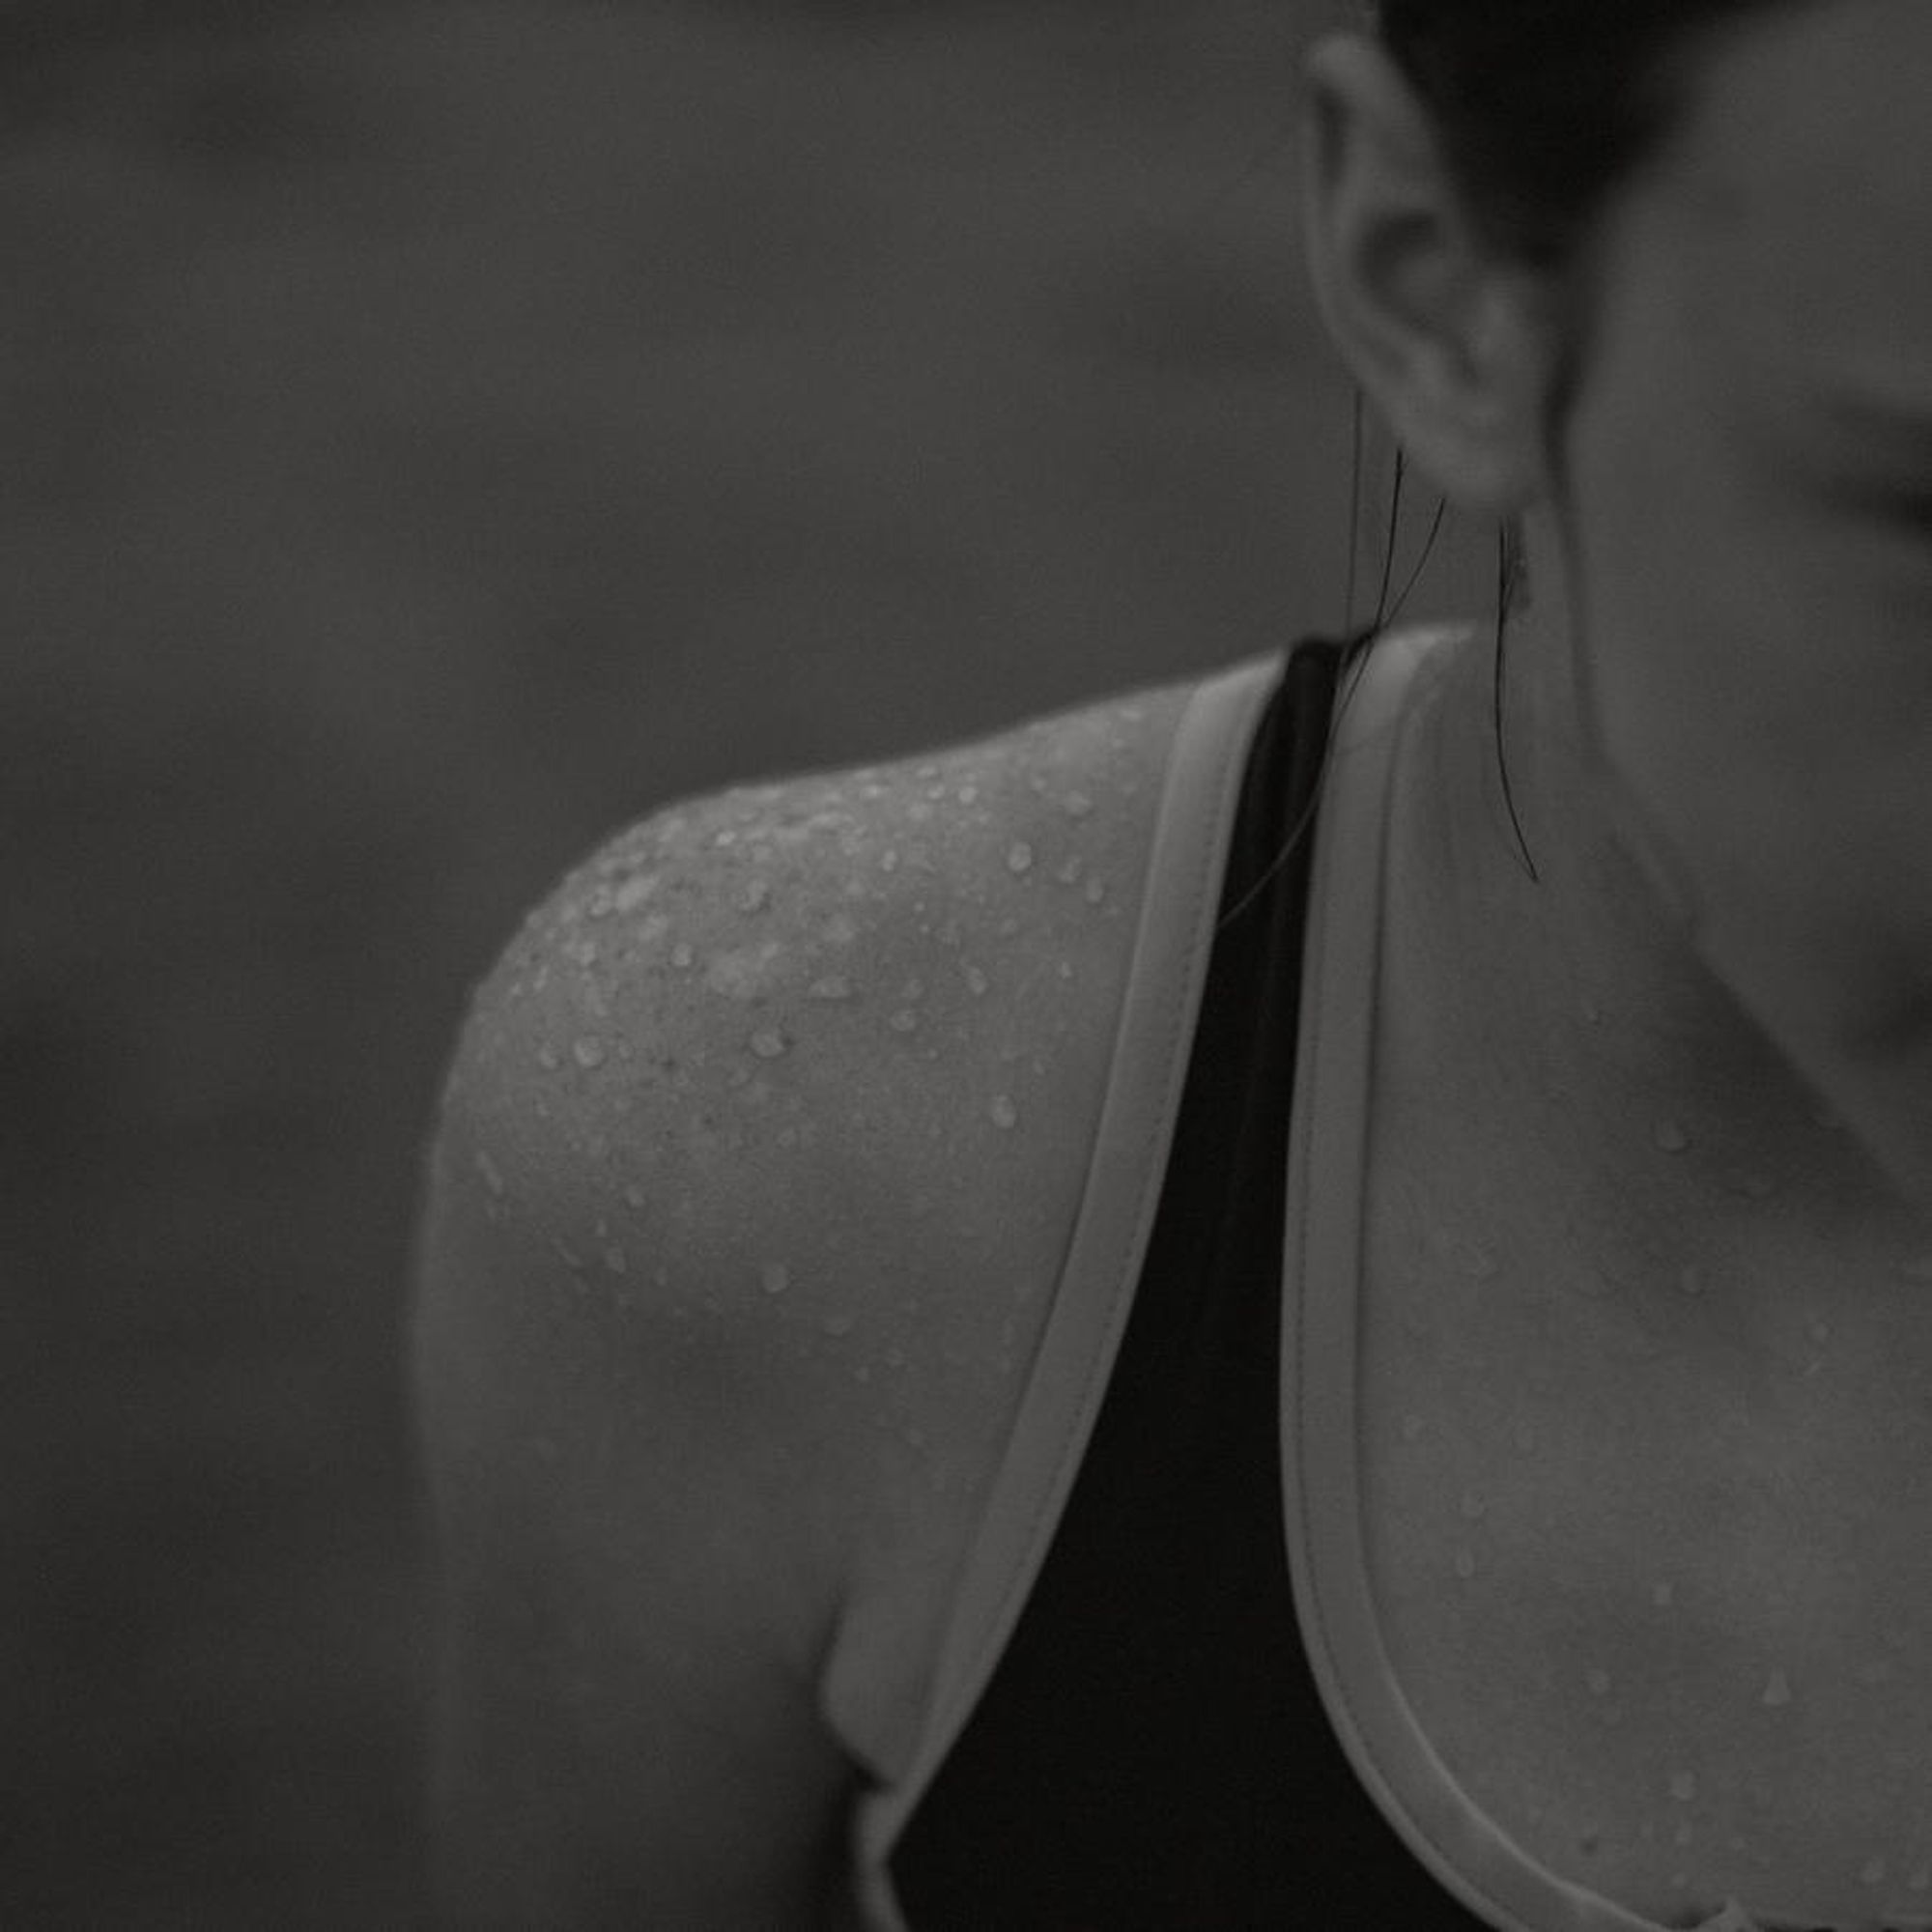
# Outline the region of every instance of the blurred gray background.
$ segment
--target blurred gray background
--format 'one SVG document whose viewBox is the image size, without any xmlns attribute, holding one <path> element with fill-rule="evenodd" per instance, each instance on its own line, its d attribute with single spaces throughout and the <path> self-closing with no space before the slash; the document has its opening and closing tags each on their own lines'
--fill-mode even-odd
<svg viewBox="0 0 1932 1932">
<path fill-rule="evenodd" d="M 0 1295 L 5 1552 L 0 1577 L 0 1926 L 262 1928 L 419 1923 L 422 1567 L 398 1350 L 420 1151 L 463 998 L 536 895 L 609 831 L 676 797 L 725 783 L 949 743 L 1065 703 L 1207 669 L 1344 622 L 1352 395 L 1308 296 L 1297 231 L 1294 71 L 1320 0 L 760 6 L 0 0 Z M 1492 533 L 1451 521 L 1409 611 L 1484 611 Z M 1385 526 L 1368 507 L 1358 619 L 1372 607 Z M 1417 554 L 1435 499 L 1410 497 L 1396 581 Z M 1388 452 L 1372 441 L 1364 497 L 1386 504 Z"/>
</svg>

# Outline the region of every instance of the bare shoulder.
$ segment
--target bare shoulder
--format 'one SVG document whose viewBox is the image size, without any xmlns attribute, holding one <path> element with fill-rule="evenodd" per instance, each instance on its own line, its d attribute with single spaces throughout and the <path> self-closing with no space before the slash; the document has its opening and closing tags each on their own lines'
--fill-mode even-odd
<svg viewBox="0 0 1932 1932">
<path fill-rule="evenodd" d="M 975 1458 L 1003 1441 L 1076 1211 L 1101 1102 L 1170 744 L 1190 687 L 1179 684 L 1094 703 L 882 766 L 805 775 L 678 803 L 611 839 L 546 897 L 475 992 L 443 1104 L 478 1212 L 569 1287 L 573 1330 L 594 1325 L 608 1353 L 677 1348 L 696 1373 L 725 1375 L 753 1423 L 785 1432 L 792 1459 L 819 1460 L 810 1520 L 827 1573 L 848 1571 L 877 1496 L 970 1495 L 986 1473 Z"/>
</svg>

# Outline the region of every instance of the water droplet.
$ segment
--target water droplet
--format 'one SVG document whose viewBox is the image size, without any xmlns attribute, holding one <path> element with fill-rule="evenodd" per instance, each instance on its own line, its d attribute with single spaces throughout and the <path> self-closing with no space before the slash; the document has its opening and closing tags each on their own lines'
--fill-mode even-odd
<svg viewBox="0 0 1932 1932">
<path fill-rule="evenodd" d="M 1586 1023 L 1592 1026 L 1600 1025 L 1603 1017 L 1602 1009 L 1592 1000 L 1585 998 L 1581 1001 L 1581 1011 Z"/>
<path fill-rule="evenodd" d="M 857 929 L 850 918 L 842 914 L 835 914 L 821 926 L 821 935 L 827 943 L 836 947 L 843 947 L 852 944 L 857 935 Z"/>
<path fill-rule="evenodd" d="M 1056 876 L 1061 883 L 1070 886 L 1078 883 L 1084 869 L 1084 861 L 1080 854 L 1073 854 L 1056 870 Z"/>
<path fill-rule="evenodd" d="M 618 912 L 628 914 L 637 910 L 656 890 L 659 884 L 659 874 L 642 873 L 635 875 L 618 887 L 612 896 L 612 903 Z"/>
<path fill-rule="evenodd" d="M 694 962 L 693 950 L 689 944 L 681 943 L 673 950 L 672 960 L 674 966 L 681 970 L 688 970 Z"/>
<path fill-rule="evenodd" d="M 567 1244 L 555 1237 L 552 1237 L 550 1244 L 558 1257 L 571 1269 L 582 1269 L 584 1265 L 582 1259 Z"/>
<path fill-rule="evenodd" d="M 1062 980 L 1070 981 L 1075 976 L 1075 969 L 1070 961 L 1064 959 L 1058 963 L 1057 971 L 1059 976 Z"/>
<path fill-rule="evenodd" d="M 1695 1264 L 1689 1264 L 1681 1269 L 1678 1278 L 1679 1289 L 1686 1296 L 1699 1296 L 1704 1291 L 1704 1281 L 1700 1270 Z"/>
<path fill-rule="evenodd" d="M 1761 1703 L 1768 1708 L 1781 1707 L 1790 1704 L 1792 1693 L 1787 1675 L 1781 1670 L 1773 1670 L 1769 1677 L 1761 1697 Z"/>
<path fill-rule="evenodd" d="M 539 1048 L 536 1057 L 541 1066 L 550 1071 L 555 1071 L 560 1064 L 559 1058 L 554 1048 L 547 1043 Z"/>
<path fill-rule="evenodd" d="M 761 1272 L 762 1286 L 767 1294 L 776 1295 L 784 1292 L 789 1284 L 789 1272 L 783 1262 L 770 1262 L 765 1264 Z"/>
<path fill-rule="evenodd" d="M 504 1191 L 504 1181 L 499 1170 L 486 1151 L 478 1151 L 474 1158 L 476 1167 L 492 1196 L 501 1196 Z"/>
<path fill-rule="evenodd" d="M 765 908 L 769 900 L 771 889 L 768 880 L 754 879 L 748 884 L 737 899 L 738 908 L 747 913 L 755 913 Z"/>
<path fill-rule="evenodd" d="M 1084 896 L 1088 903 L 1096 906 L 1101 903 L 1106 892 L 1105 884 L 1097 875 L 1088 880 L 1084 893 Z"/>
<path fill-rule="evenodd" d="M 712 842 L 716 848 L 726 849 L 736 844 L 739 835 L 735 830 L 727 828 L 717 832 Z"/>
<path fill-rule="evenodd" d="M 626 1185 L 623 1191 L 624 1199 L 632 1208 L 640 1209 L 645 1206 L 647 1198 L 644 1189 L 639 1184 L 634 1182 Z"/>
<path fill-rule="evenodd" d="M 1697 1780 L 1693 1773 L 1687 1771 L 1680 1771 L 1673 1774 L 1669 1782 L 1670 1795 L 1679 1803 L 1689 1803 L 1695 1799 L 1697 1788 Z"/>
<path fill-rule="evenodd" d="M 822 1318 L 821 1328 L 829 1337 L 841 1338 L 850 1334 L 855 1326 L 855 1317 L 849 1313 L 835 1313 Z"/>
<path fill-rule="evenodd" d="M 609 916 L 613 906 L 613 896 L 608 888 L 600 887 L 591 893 L 585 906 L 585 913 L 588 918 L 601 919 Z"/>
<path fill-rule="evenodd" d="M 888 849 L 882 856 L 880 862 L 880 869 L 889 874 L 896 871 L 900 862 L 899 855 L 896 849 Z"/>
<path fill-rule="evenodd" d="M 1471 1278 L 1480 1281 L 1492 1279 L 1499 1272 L 1499 1264 L 1492 1254 L 1472 1244 L 1463 1246 L 1460 1257 L 1463 1272 Z"/>
<path fill-rule="evenodd" d="M 751 1052 L 762 1059 L 773 1059 L 782 1056 L 788 1049 L 790 1041 L 781 1029 L 773 1028 L 760 1031 L 753 1036 L 750 1041 Z"/>
<path fill-rule="evenodd" d="M 1015 874 L 1023 874 L 1033 867 L 1034 857 L 1032 846 L 1024 841 L 1018 841 L 1011 846 L 1007 857 L 1008 869 Z"/>
<path fill-rule="evenodd" d="M 1477 1561 L 1474 1553 L 1465 1548 L 1458 1551 L 1455 1560 L 1455 1569 L 1459 1577 L 1465 1581 L 1473 1578 L 1477 1572 Z"/>
<path fill-rule="evenodd" d="M 1662 1608 L 1671 1607 L 1674 1600 L 1674 1587 L 1668 1580 L 1659 1580 L 1652 1585 L 1651 1598 L 1654 1606 Z"/>
<path fill-rule="evenodd" d="M 1611 1679 L 1607 1672 L 1600 1668 L 1593 1668 L 1587 1674 L 1587 1682 L 1589 1690 L 1594 1696 L 1601 1697 L 1607 1695 L 1611 1688 Z"/>
<path fill-rule="evenodd" d="M 613 1245 L 606 1250 L 605 1260 L 607 1267 L 613 1273 L 624 1276 L 628 1271 L 628 1261 L 624 1250 L 621 1246 Z"/>
<path fill-rule="evenodd" d="M 587 938 L 571 941 L 563 949 L 566 956 L 582 969 L 587 970 L 596 964 L 601 954 L 596 942 Z"/>
<path fill-rule="evenodd" d="M 891 1016 L 888 1024 L 895 1031 L 901 1034 L 908 1034 L 915 1030 L 919 1023 L 918 1015 L 909 1009 L 903 1009 Z"/>
<path fill-rule="evenodd" d="M 1822 1346 L 1829 1342 L 1832 1331 L 1829 1321 L 1821 1319 L 1812 1321 L 1808 1326 L 1807 1333 L 1814 1344 Z"/>
<path fill-rule="evenodd" d="M 1423 1434 L 1427 1426 L 1424 1418 L 1419 1415 L 1411 1414 L 1405 1417 L 1402 1424 L 1402 1434 L 1404 1441 L 1412 1443 Z"/>
<path fill-rule="evenodd" d="M 1876 1887 L 1884 1882 L 1888 1868 L 1886 1860 L 1881 1857 L 1874 1857 L 1867 1860 L 1861 1871 L 1861 1882 L 1868 1886 Z"/>
<path fill-rule="evenodd" d="M 579 1065 L 587 1069 L 601 1065 L 607 1058 L 607 1050 L 602 1042 L 592 1037 L 586 1037 L 576 1041 L 573 1050 L 574 1056 Z"/>
<path fill-rule="evenodd" d="M 1094 808 L 1092 799 L 1077 790 L 1068 793 L 1063 802 L 1064 809 L 1068 815 L 1075 818 L 1083 818 L 1091 813 Z"/>
<path fill-rule="evenodd" d="M 989 1114 L 995 1125 L 1003 1130 L 1010 1130 L 1017 1122 L 1017 1111 L 1013 1101 L 1007 1094 L 995 1095 L 989 1106 Z"/>
<path fill-rule="evenodd" d="M 1680 1152 L 1689 1147 L 1689 1139 L 1681 1125 L 1674 1121 L 1666 1119 L 1658 1122 L 1654 1129 L 1653 1137 L 1656 1145 L 1661 1151 L 1668 1152 Z"/>
<path fill-rule="evenodd" d="M 972 994 L 977 997 L 984 995 L 988 988 L 989 982 L 986 975 L 977 966 L 969 965 L 964 968 L 964 977 Z"/>
<path fill-rule="evenodd" d="M 785 952 L 781 942 L 775 939 L 714 954 L 707 969 L 706 983 L 710 990 L 724 997 L 746 1001 L 760 998 L 771 990 L 778 978 L 778 963 Z"/>
<path fill-rule="evenodd" d="M 1487 1514 L 1487 1503 L 1479 1492 L 1471 1490 L 1464 1492 L 1461 1501 L 1461 1513 L 1466 1520 L 1481 1520 Z"/>
<path fill-rule="evenodd" d="M 850 981 L 842 976 L 833 975 L 824 977 L 814 981 L 809 989 L 809 997 L 814 1000 L 827 1002 L 845 1001 L 853 998 L 853 991 Z"/>
</svg>

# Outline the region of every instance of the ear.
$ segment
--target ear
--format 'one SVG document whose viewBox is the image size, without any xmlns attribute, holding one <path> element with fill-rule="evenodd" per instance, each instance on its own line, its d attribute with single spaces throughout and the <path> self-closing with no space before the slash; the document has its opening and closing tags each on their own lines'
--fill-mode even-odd
<svg viewBox="0 0 1932 1932">
<path fill-rule="evenodd" d="M 1360 34 L 1325 37 L 1305 59 L 1302 148 L 1304 242 L 1319 306 L 1341 353 L 1414 461 L 1458 507 L 1500 516 L 1520 509 L 1541 492 L 1544 466 L 1539 409 L 1548 366 L 1548 333 L 1530 271 L 1486 258 L 1444 161 L 1427 110 L 1386 52 Z"/>
</svg>

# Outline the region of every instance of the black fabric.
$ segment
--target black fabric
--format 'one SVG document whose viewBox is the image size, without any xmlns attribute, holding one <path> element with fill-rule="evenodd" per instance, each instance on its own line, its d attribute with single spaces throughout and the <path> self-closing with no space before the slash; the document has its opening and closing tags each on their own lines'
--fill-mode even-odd
<svg viewBox="0 0 1932 1932">
<path fill-rule="evenodd" d="M 1295 646 L 1257 729 L 1220 897 L 1221 915 L 1155 1227 L 1110 1387 L 1055 1542 L 992 1681 L 889 1862 L 912 1932 L 1232 1932 L 1250 1927 L 1469 1932 L 1483 1924 L 1434 1881 L 1373 1804 L 1339 1748 L 1298 1640 L 1283 1521 L 1278 1393 L 1285 1173 L 1313 826 L 1249 904 L 1240 904 L 1316 799 L 1336 678 L 1354 665 L 1340 644 L 1314 638 Z"/>
</svg>

